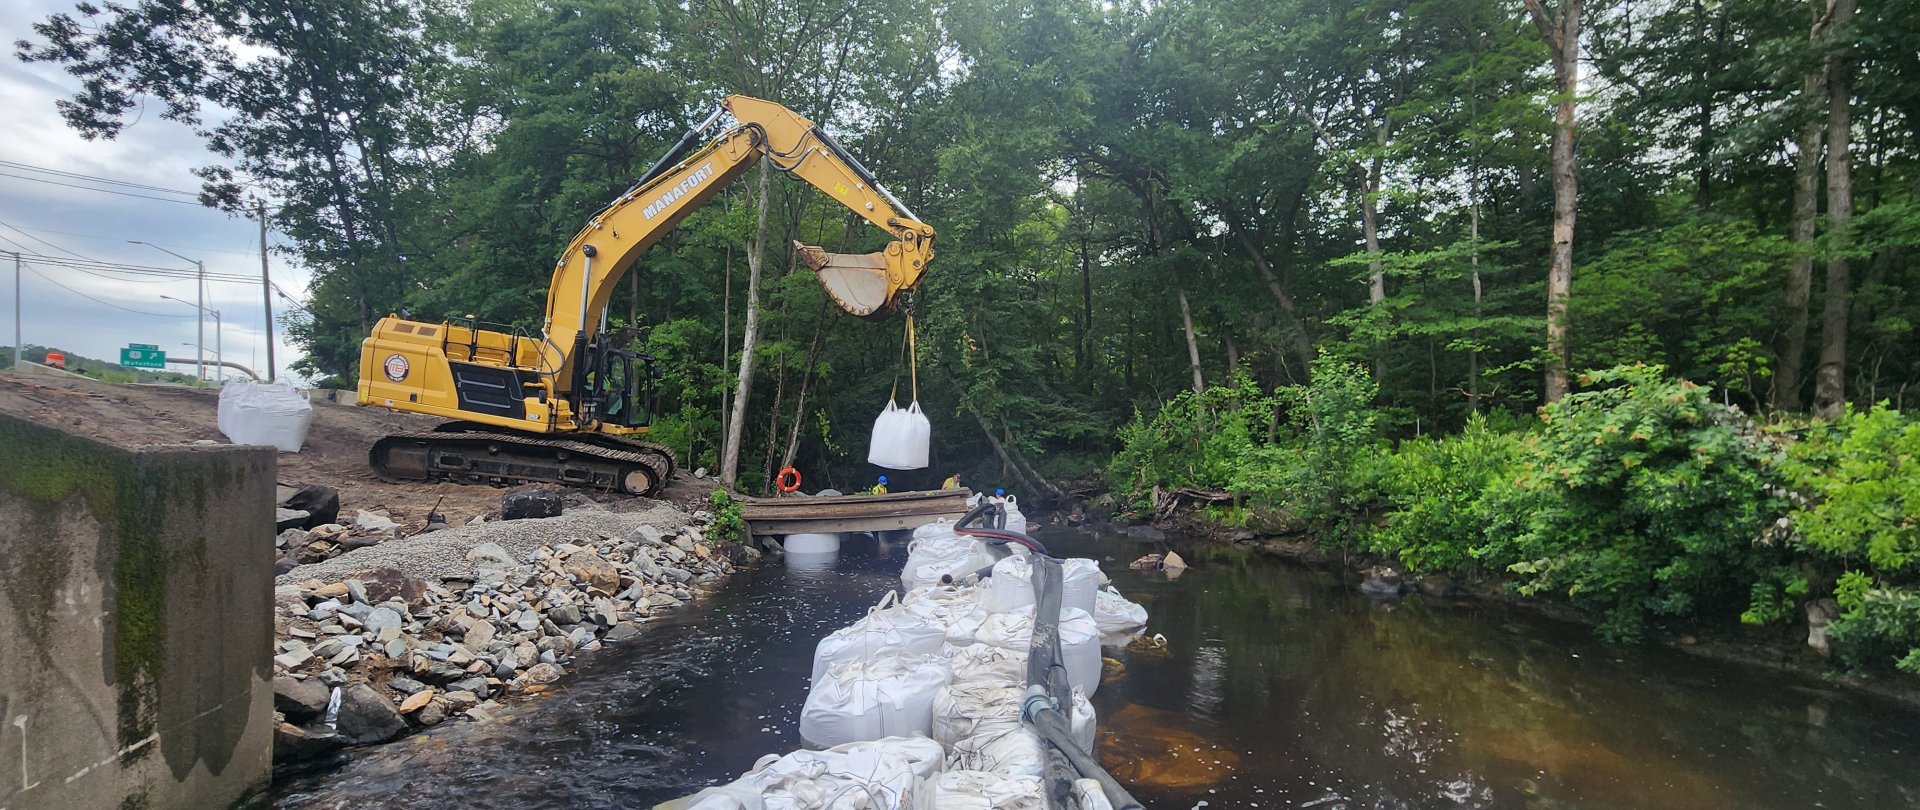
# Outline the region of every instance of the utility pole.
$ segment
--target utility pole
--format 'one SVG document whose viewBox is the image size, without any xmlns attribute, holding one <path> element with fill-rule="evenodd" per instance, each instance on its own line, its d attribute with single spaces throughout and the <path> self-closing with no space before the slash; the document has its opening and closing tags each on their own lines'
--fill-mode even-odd
<svg viewBox="0 0 1920 810">
<path fill-rule="evenodd" d="M 268 245 L 268 227 L 265 200 L 257 200 L 257 217 L 259 224 L 260 252 L 265 313 L 264 327 L 266 343 L 266 367 L 267 379 L 271 384 L 275 379 L 274 344 L 272 316 L 272 298 L 273 290 L 269 274 Z"/>
<path fill-rule="evenodd" d="M 21 281 L 22 267 L 22 260 L 19 252 L 14 252 L 14 287 L 15 321 L 16 331 L 13 362 L 14 369 L 21 368 L 23 352 L 22 331 Z"/>
</svg>

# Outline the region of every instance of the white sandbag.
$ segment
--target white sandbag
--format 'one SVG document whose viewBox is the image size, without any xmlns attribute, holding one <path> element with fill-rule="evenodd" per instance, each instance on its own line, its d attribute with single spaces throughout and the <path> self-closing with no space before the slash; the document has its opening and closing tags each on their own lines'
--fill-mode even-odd
<svg viewBox="0 0 1920 810">
<path fill-rule="evenodd" d="M 951 746 L 961 740 L 985 734 L 998 734 L 1021 726 L 1021 706 L 1026 691 L 1019 680 L 989 680 L 949 684 L 941 688 L 933 704 L 932 739 Z"/>
<path fill-rule="evenodd" d="M 891 399 L 887 406 L 876 420 L 870 439 L 868 462 L 877 466 L 899 470 L 924 469 L 928 465 L 931 428 L 928 420 L 916 400 L 903 410 Z"/>
<path fill-rule="evenodd" d="M 975 642 L 1026 653 L 1030 649 L 1034 613 L 1032 606 L 1011 612 L 995 613 L 985 611 L 984 607 L 958 620 L 947 631 L 948 646 L 959 647 Z M 1100 635 L 1091 615 L 1078 609 L 1069 609 L 1058 622 L 1061 664 L 1067 669 L 1069 686 L 1086 688 L 1090 695 L 1097 691 L 1101 674 Z"/>
<path fill-rule="evenodd" d="M 1070 733 L 1085 752 L 1092 753 L 1096 742 L 1097 728 L 1097 716 L 1085 690 L 1076 687 L 1072 691 L 1072 700 L 1070 722 Z"/>
<path fill-rule="evenodd" d="M 946 638 L 946 624 L 927 613 L 892 604 L 897 594 L 890 592 L 867 616 L 822 638 L 816 647 L 811 678 L 816 684 L 833 666 L 850 661 L 872 661 L 884 656 L 922 656 L 940 653 Z"/>
<path fill-rule="evenodd" d="M 1073 794 L 1081 810 L 1113 810 L 1113 806 L 1098 781 L 1090 778 L 1077 779 L 1073 784 Z"/>
<path fill-rule="evenodd" d="M 289 384 L 248 381 L 232 381 L 222 387 L 216 413 L 217 428 L 235 445 L 270 445 L 282 452 L 300 452 L 313 419 L 312 405 Z"/>
<path fill-rule="evenodd" d="M 943 653 L 951 665 L 954 684 L 982 681 L 1025 682 L 1027 670 L 1027 653 L 984 644 L 975 643 L 959 647 L 948 644 Z"/>
<path fill-rule="evenodd" d="M 995 563 L 982 604 L 992 611 L 1001 612 L 1017 610 L 1033 606 L 1036 599 L 1033 583 L 1033 567 L 1029 557 L 1016 555 L 1005 558 Z M 1062 615 L 1075 609 L 1090 613 L 1096 608 L 1096 596 L 1101 581 L 1098 563 L 1090 559 L 1074 558 L 1062 561 Z"/>
<path fill-rule="evenodd" d="M 1148 620 L 1148 613 L 1144 607 L 1127 599 L 1113 589 L 1102 589 L 1096 593 L 1095 608 L 1092 613 L 1096 626 L 1102 635 L 1129 633 L 1145 625 Z"/>
<path fill-rule="evenodd" d="M 929 782 L 921 792 L 921 810 L 1045 810 L 1048 806 L 1040 779 L 1027 777 L 1010 778 L 988 772 L 959 770 L 945 772 Z"/>
<path fill-rule="evenodd" d="M 957 522 L 943 518 L 930 523 L 924 524 L 914 529 L 912 535 L 913 541 L 925 541 L 943 538 L 958 538 L 958 534 L 953 530 Z"/>
<path fill-rule="evenodd" d="M 974 611 L 977 607 L 978 599 L 984 588 L 976 582 L 965 582 L 952 585 L 928 585 L 908 591 L 901 601 L 902 607 L 940 627 L 944 633 L 949 631 L 958 618 Z"/>
<path fill-rule="evenodd" d="M 968 538 L 956 536 L 950 539 L 937 538 L 926 541 L 916 540 L 909 544 L 909 554 L 901 575 L 903 586 L 910 591 L 918 588 L 941 583 L 943 579 L 959 580 L 993 566 L 996 558 L 982 544 Z"/>
<path fill-rule="evenodd" d="M 957 741 L 949 747 L 946 763 L 949 770 L 969 770 L 986 771 L 1006 777 L 1025 777 L 1038 778 L 1043 775 L 1045 763 L 1044 744 L 1034 732 L 1024 727 L 1016 726 L 1010 729 L 980 734 Z"/>
<path fill-rule="evenodd" d="M 944 763 L 944 752 L 938 744 L 924 737 L 893 737 L 845 744 L 822 751 L 797 751 L 784 756 L 763 758 L 754 769 L 732 783 L 708 789 L 688 799 L 687 810 L 911 810 L 925 805 L 923 794 Z"/>
<path fill-rule="evenodd" d="M 850 661 L 837 664 L 815 681 L 803 707 L 799 727 L 802 740 L 812 746 L 830 746 L 891 736 L 929 735 L 931 731 L 932 706 L 940 688 L 948 683 L 952 673 L 946 661 L 938 656 L 891 655 L 868 661 Z"/>
<path fill-rule="evenodd" d="M 1017 496 L 1007 495 L 1002 505 L 1005 512 L 1005 529 L 1022 534 L 1027 534 L 1029 525 L 1027 519 L 1018 507 Z"/>
</svg>

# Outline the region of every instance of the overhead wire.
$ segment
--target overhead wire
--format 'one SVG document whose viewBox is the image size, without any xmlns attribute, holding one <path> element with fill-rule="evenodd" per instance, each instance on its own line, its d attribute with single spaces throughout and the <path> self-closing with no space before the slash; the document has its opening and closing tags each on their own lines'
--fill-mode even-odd
<svg viewBox="0 0 1920 810">
<path fill-rule="evenodd" d="M 91 258 L 55 244 L 29 233 L 26 230 L 0 220 L 0 225 L 10 229 L 28 238 L 47 246 L 81 259 L 92 261 Z M 20 244 L 8 238 L 9 243 Z"/>
<path fill-rule="evenodd" d="M 14 161 L 0 160 L 0 167 L 5 167 L 66 177 L 153 191 L 198 197 L 199 192 L 175 189 L 97 176 L 57 169 L 52 169 Z"/>
<path fill-rule="evenodd" d="M 206 207 L 196 200 L 191 201 L 138 194 L 116 190 L 56 181 L 43 178 L 37 178 L 23 175 L 0 172 L 0 177 L 7 177 L 78 189 L 118 195 L 128 197 L 190 205 L 196 207 Z"/>
<path fill-rule="evenodd" d="M 23 266 L 30 272 L 51 284 L 69 292 L 100 304 L 116 309 L 128 312 L 155 317 L 178 318 L 194 317 L 199 314 L 190 315 L 179 315 L 159 313 L 154 313 L 122 306 L 100 299 L 66 286 L 42 273 L 31 264 L 23 262 Z"/>
</svg>

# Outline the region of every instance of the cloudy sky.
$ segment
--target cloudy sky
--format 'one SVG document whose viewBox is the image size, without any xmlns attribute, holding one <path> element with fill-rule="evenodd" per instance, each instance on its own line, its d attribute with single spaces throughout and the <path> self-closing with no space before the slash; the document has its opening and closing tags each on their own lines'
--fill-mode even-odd
<svg viewBox="0 0 1920 810">
<path fill-rule="evenodd" d="M 191 168 L 218 162 L 186 127 L 159 119 L 156 107 L 112 141 L 86 141 L 65 126 L 53 102 L 74 92 L 79 83 L 56 67 L 19 62 L 11 43 L 31 33 L 30 25 L 57 11 L 72 9 L 72 0 L 0 0 L 0 36 L 6 47 L 0 58 L 0 199 L 0 250 L 189 269 L 191 264 L 129 240 L 147 241 L 204 263 L 208 272 L 260 277 L 258 229 L 254 222 L 195 205 L 72 188 L 43 181 L 109 188 L 133 194 L 190 201 L 192 197 L 103 184 L 26 169 L 21 165 L 187 191 L 199 188 Z M 30 259 L 21 281 L 24 341 L 111 360 L 129 343 L 158 344 L 172 357 L 193 357 L 196 334 L 195 308 L 159 296 L 195 300 L 194 282 L 137 276 L 109 277 L 67 268 L 34 266 Z M 207 307 L 221 312 L 224 358 L 265 373 L 264 305 L 259 284 L 211 281 L 206 285 Z M 296 300 L 304 300 L 309 275 L 287 255 L 270 255 L 272 280 Z M 11 345 L 15 331 L 11 256 L 0 258 L 0 341 Z M 276 367 L 282 371 L 299 356 L 275 322 Z M 214 321 L 206 318 L 207 360 L 214 359 Z M 293 304 L 276 294 L 273 307 L 278 318 Z"/>
</svg>

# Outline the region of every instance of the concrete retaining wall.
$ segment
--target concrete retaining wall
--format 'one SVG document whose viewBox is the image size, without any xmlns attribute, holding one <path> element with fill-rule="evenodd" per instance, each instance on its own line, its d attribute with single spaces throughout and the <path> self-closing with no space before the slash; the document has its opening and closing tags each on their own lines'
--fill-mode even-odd
<svg viewBox="0 0 1920 810">
<path fill-rule="evenodd" d="M 160 446 L 134 450 L 117 448 L 0 414 L 0 810 L 35 808 L 225 808 L 263 789 L 270 778 L 273 731 L 271 679 L 274 452 L 268 447 Z"/>
</svg>

